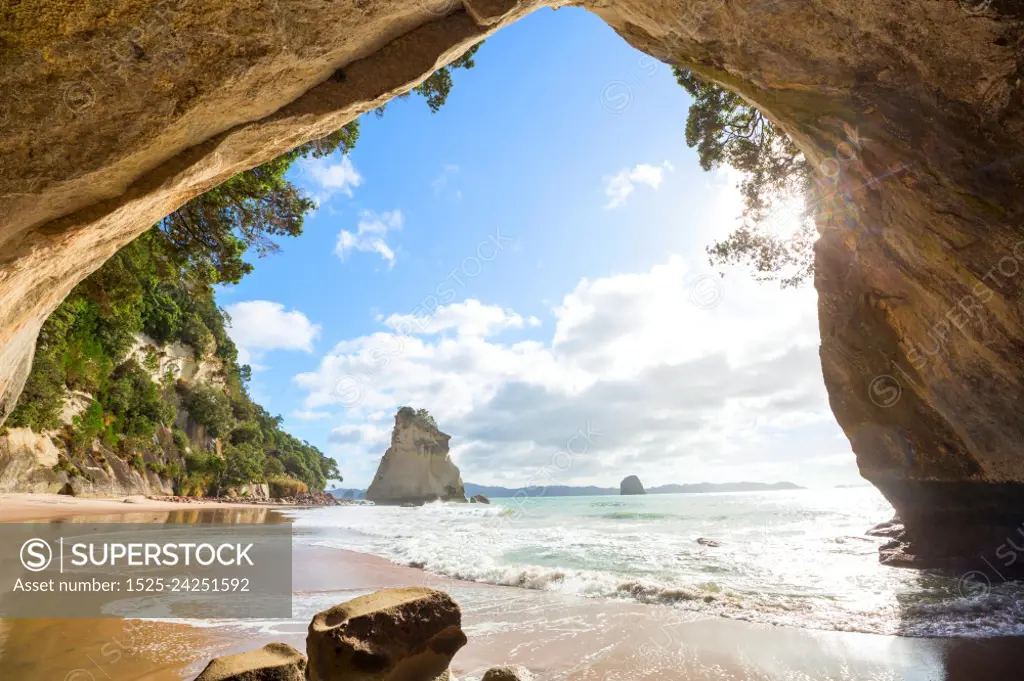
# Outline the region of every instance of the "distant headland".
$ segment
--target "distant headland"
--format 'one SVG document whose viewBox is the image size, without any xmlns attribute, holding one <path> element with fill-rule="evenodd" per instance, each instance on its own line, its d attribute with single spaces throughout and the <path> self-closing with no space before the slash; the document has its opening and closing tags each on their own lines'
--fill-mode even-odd
<svg viewBox="0 0 1024 681">
<path fill-rule="evenodd" d="M 531 496 L 557 497 L 572 496 L 620 495 L 620 487 L 575 486 L 557 485 L 516 488 L 481 485 L 466 482 L 463 486 L 466 496 L 481 494 L 491 498 L 507 498 L 523 492 Z M 646 488 L 646 494 L 690 494 L 765 491 L 786 491 L 807 489 L 790 482 L 769 483 L 745 482 L 713 483 L 669 484 Z M 351 488 L 330 490 L 330 493 L 340 498 L 359 499 L 365 498 L 365 490 Z"/>
</svg>

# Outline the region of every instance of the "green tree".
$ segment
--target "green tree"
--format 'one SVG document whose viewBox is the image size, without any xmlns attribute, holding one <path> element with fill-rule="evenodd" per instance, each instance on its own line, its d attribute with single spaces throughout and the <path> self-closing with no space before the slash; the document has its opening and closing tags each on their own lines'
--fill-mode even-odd
<svg viewBox="0 0 1024 681">
<path fill-rule="evenodd" d="M 443 107 L 454 85 L 452 71 L 456 69 L 471 69 L 475 67 L 474 57 L 484 41 L 479 42 L 450 64 L 439 69 L 432 74 L 419 85 L 415 87 L 409 92 L 399 95 L 397 99 L 406 99 L 414 93 L 424 98 L 431 113 L 436 113 Z M 387 106 L 386 103 L 375 110 L 376 115 L 381 118 L 384 114 Z"/>
<path fill-rule="evenodd" d="M 350 152 L 359 137 L 358 121 L 353 121 L 336 132 L 303 145 L 253 169 L 240 173 L 219 186 L 193 199 L 158 223 L 152 238 L 166 268 L 180 273 L 180 277 L 195 287 L 223 283 L 236 283 L 254 267 L 242 257 L 251 250 L 261 257 L 279 250 L 276 237 L 301 235 L 305 216 L 316 204 L 284 177 L 294 162 L 305 157 L 321 158 L 340 150 L 344 154 Z"/>
<path fill-rule="evenodd" d="M 778 210 L 789 199 L 806 196 L 810 189 L 811 172 L 809 166 L 796 145 L 755 107 L 738 95 L 699 77 L 691 71 L 675 67 L 674 71 L 677 81 L 693 98 L 686 124 L 686 142 L 691 147 L 696 147 L 701 167 L 707 172 L 725 164 L 745 173 L 739 187 L 744 203 L 743 224 L 724 240 L 707 248 L 711 265 L 744 264 L 752 267 L 758 280 L 779 280 L 783 287 L 799 285 L 813 273 L 813 244 L 815 233 L 807 212 L 795 219 L 780 220 Z M 780 229 L 780 222 L 795 223 Z"/>
<path fill-rule="evenodd" d="M 134 360 L 128 360 L 119 366 L 111 375 L 107 386 L 98 395 L 98 399 L 109 413 L 117 419 L 117 432 L 130 437 L 151 438 L 157 425 L 169 425 L 173 422 L 176 412 L 173 405 L 164 400 L 159 390 L 158 384 L 153 381 L 149 373 Z"/>
<path fill-rule="evenodd" d="M 197 384 L 186 389 L 182 399 L 182 405 L 195 421 L 206 428 L 207 433 L 214 438 L 229 434 L 233 423 L 233 416 L 229 399 L 223 392 L 208 384 Z"/>
<path fill-rule="evenodd" d="M 416 417 L 432 426 L 432 427 L 437 428 L 437 424 L 434 418 L 424 407 L 420 409 L 416 410 Z"/>
<path fill-rule="evenodd" d="M 264 452 L 256 446 L 247 443 L 238 445 L 228 444 L 223 448 L 225 463 L 225 469 L 223 483 L 228 486 L 235 487 L 253 482 L 262 482 L 264 478 Z"/>
</svg>

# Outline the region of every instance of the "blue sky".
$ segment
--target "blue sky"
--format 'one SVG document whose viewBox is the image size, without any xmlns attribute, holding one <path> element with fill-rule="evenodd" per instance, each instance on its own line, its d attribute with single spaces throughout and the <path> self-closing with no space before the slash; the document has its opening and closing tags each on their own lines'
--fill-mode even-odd
<svg viewBox="0 0 1024 681">
<path fill-rule="evenodd" d="M 828 411 L 817 359 L 817 324 L 813 289 L 784 292 L 734 271 L 720 280 L 707 263 L 703 247 L 731 230 L 740 211 L 735 174 L 702 172 L 684 139 L 688 99 L 666 66 L 632 49 L 599 19 L 580 9 L 541 10 L 486 40 L 471 71 L 456 71 L 454 91 L 436 115 L 417 97 L 391 103 L 384 117 L 363 116 L 359 142 L 351 156 L 304 162 L 292 170 L 292 179 L 321 202 L 301 237 L 284 243 L 282 253 L 257 261 L 255 273 L 217 297 L 235 319 L 231 333 L 255 369 L 250 391 L 270 412 L 284 415 L 286 429 L 338 458 L 348 486 L 366 486 L 388 444 L 394 411 L 402 404 L 429 408 L 452 438 L 453 456 L 467 481 L 520 486 L 558 459 L 557 484 L 615 484 L 628 473 L 656 483 L 755 479 L 834 484 L 857 482 L 853 454 Z"/>
</svg>

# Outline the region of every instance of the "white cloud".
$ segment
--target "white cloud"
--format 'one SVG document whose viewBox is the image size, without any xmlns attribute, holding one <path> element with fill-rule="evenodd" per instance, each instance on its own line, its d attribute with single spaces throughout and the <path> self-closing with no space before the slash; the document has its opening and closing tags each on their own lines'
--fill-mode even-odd
<svg viewBox="0 0 1024 681">
<path fill-rule="evenodd" d="M 370 424 L 352 425 L 345 425 L 334 428 L 328 438 L 329 442 L 336 444 L 352 444 L 385 445 L 390 442 L 391 428 L 390 422 L 387 426 Z"/>
<path fill-rule="evenodd" d="M 570 446 L 572 468 L 556 472 L 559 484 L 615 484 L 627 474 L 638 474 L 643 481 L 678 482 L 801 478 L 851 482 L 853 466 L 825 467 L 814 458 L 849 451 L 828 407 L 817 353 L 818 337 L 814 290 L 785 291 L 756 284 L 743 276 L 726 279 L 717 297 L 693 295 L 710 281 L 679 257 L 642 272 L 582 280 L 551 310 L 556 322 L 544 340 L 503 341 L 497 332 L 540 324 L 538 319 L 474 300 L 439 308 L 433 316 L 416 320 L 401 314 L 381 319 L 387 330 L 341 341 L 324 357 L 316 370 L 295 376 L 295 383 L 306 392 L 304 409 L 343 406 L 332 444 L 344 444 L 346 477 L 358 485 L 368 481 L 386 445 L 391 416 L 401 404 L 428 408 L 452 437 L 453 453 L 465 480 L 519 486 Z M 573 436 L 589 427 L 601 434 L 585 447 L 579 439 L 567 444 Z"/>
<path fill-rule="evenodd" d="M 388 263 L 389 268 L 394 266 L 395 256 L 394 250 L 389 246 L 386 239 L 389 231 L 402 229 L 404 217 L 400 210 L 391 211 L 385 211 L 379 214 L 372 211 L 363 211 L 355 233 L 343 229 L 339 234 L 336 243 L 335 252 L 340 259 L 344 260 L 346 253 L 353 249 L 366 252 L 376 252 Z"/>
<path fill-rule="evenodd" d="M 431 183 L 434 194 L 438 195 L 442 193 L 448 185 L 450 179 L 459 173 L 460 169 L 458 165 L 454 164 L 444 164 L 440 173 Z M 456 189 L 453 193 L 454 198 L 461 198 L 461 192 Z"/>
<path fill-rule="evenodd" d="M 363 182 L 363 178 L 348 156 L 342 156 L 340 161 L 332 164 L 327 158 L 317 159 L 310 159 L 306 161 L 305 166 L 312 178 L 325 190 L 327 195 L 335 191 L 340 191 L 350 198 L 353 196 L 353 188 L 360 186 Z"/>
<path fill-rule="evenodd" d="M 536 317 L 525 318 L 510 310 L 505 310 L 497 306 L 485 305 L 474 299 L 470 299 L 462 303 L 456 303 L 438 308 L 433 315 L 421 317 L 412 314 L 400 315 L 395 313 L 384 320 L 385 325 L 402 333 L 435 334 L 454 329 L 459 336 L 476 336 L 485 337 L 508 328 L 522 328 L 526 325 L 535 326 L 541 324 Z"/>
<path fill-rule="evenodd" d="M 609 202 L 605 205 L 605 209 L 613 209 L 625 204 L 626 200 L 635 191 L 637 184 L 643 184 L 657 190 L 663 181 L 665 171 L 671 172 L 675 167 L 667 160 L 660 165 L 638 164 L 632 168 L 624 168 L 615 175 L 604 177 L 604 190 Z"/>
<path fill-rule="evenodd" d="M 291 412 L 290 417 L 302 421 L 316 421 L 329 419 L 331 415 L 327 412 L 312 410 L 298 410 Z"/>
<path fill-rule="evenodd" d="M 232 321 L 227 329 L 230 336 L 238 347 L 240 364 L 250 364 L 254 371 L 266 368 L 258 363 L 264 352 L 277 349 L 312 351 L 314 341 L 318 338 L 321 327 L 313 323 L 302 313 L 296 310 L 286 311 L 282 304 L 263 300 L 256 300 L 230 304 L 225 308 Z"/>
</svg>

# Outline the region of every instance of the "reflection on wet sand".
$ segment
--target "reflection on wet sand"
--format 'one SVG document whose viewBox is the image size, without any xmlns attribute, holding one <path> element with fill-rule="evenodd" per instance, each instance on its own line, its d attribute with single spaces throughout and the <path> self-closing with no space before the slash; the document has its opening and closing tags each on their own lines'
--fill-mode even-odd
<svg viewBox="0 0 1024 681">
<path fill-rule="evenodd" d="M 203 664 L 226 649 L 239 646 L 240 641 L 227 633 L 172 623 L 108 618 L 104 619 L 0 619 L 0 678 L 30 681 L 180 681 L 184 668 Z M 276 524 L 288 522 L 287 518 L 271 508 L 204 508 L 153 510 L 119 513 L 94 513 L 78 516 L 55 517 L 50 522 L 79 524 L 96 523 L 232 524 Z"/>
<path fill-rule="evenodd" d="M 285 523 L 289 520 L 275 509 L 265 508 L 205 508 L 159 511 L 145 511 L 121 513 L 111 513 L 82 516 L 73 516 L 56 518 L 49 522 L 60 523 L 154 523 L 177 524 L 274 524 Z"/>
<path fill-rule="evenodd" d="M 180 681 L 182 668 L 209 659 L 227 644 L 226 638 L 218 633 L 176 624 L 113 619 L 18 619 L 0 621 L 0 678 L 26 681 Z"/>
</svg>

